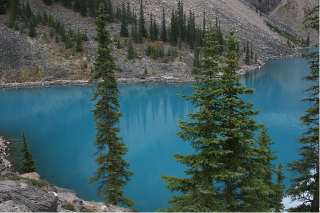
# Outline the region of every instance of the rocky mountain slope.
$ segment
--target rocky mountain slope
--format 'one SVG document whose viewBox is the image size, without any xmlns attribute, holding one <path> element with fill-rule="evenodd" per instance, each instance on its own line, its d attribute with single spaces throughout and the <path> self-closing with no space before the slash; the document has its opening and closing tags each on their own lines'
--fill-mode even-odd
<svg viewBox="0 0 320 213">
<path fill-rule="evenodd" d="M 0 82 L 50 81 L 60 79 L 76 80 L 77 79 L 90 79 L 96 48 L 96 44 L 93 40 L 95 33 L 94 19 L 90 17 L 81 17 L 79 13 L 73 12 L 56 3 L 48 7 L 41 0 L 30 0 L 31 9 L 35 12 L 40 11 L 46 11 L 65 25 L 66 29 L 70 28 L 76 32 L 79 28 L 82 32 L 86 31 L 90 40 L 84 43 L 84 50 L 81 54 L 72 49 L 65 50 L 63 42 L 55 43 L 54 38 L 49 38 L 49 26 L 41 26 L 36 27 L 37 34 L 35 38 L 28 37 L 28 28 L 24 34 L 7 26 L 9 14 L 0 15 Z M 201 27 L 204 10 L 207 15 L 207 20 L 214 22 L 217 17 L 220 22 L 222 30 L 225 36 L 231 30 L 236 30 L 236 36 L 241 40 L 241 49 L 248 41 L 253 44 L 253 51 L 258 54 L 259 61 L 264 61 L 269 59 L 289 57 L 298 55 L 297 51 L 288 47 L 287 39 L 274 32 L 266 25 L 265 20 L 277 25 L 268 17 L 256 12 L 255 8 L 239 0 L 183 0 L 185 14 L 190 10 L 195 12 L 197 24 Z M 116 62 L 123 70 L 118 76 L 124 78 L 141 78 L 170 79 L 188 79 L 192 71 L 193 51 L 186 45 L 182 45 L 182 49 L 178 51 L 179 57 L 172 61 L 155 60 L 145 55 L 146 44 L 133 44 L 139 57 L 132 60 L 127 60 L 127 46 L 117 50 L 115 42 L 114 46 Z M 177 8 L 177 1 L 169 0 L 144 0 L 144 9 L 147 28 L 149 28 L 150 13 L 155 17 L 159 27 L 161 26 L 162 8 L 165 8 L 167 26 L 168 28 L 172 10 Z M 120 23 L 111 23 L 108 27 L 112 35 L 119 36 L 120 28 Z M 140 0 L 131 0 L 130 4 L 132 9 L 139 15 Z M 114 0 L 114 5 L 122 5 L 122 0 Z M 169 49 L 169 44 L 165 44 L 165 48 Z M 126 42 L 121 38 L 122 45 Z M 313 43 L 318 42 L 313 39 Z M 131 27 L 129 24 L 129 33 Z"/>
<path fill-rule="evenodd" d="M 306 38 L 309 34 L 313 45 L 318 42 L 319 42 L 319 32 L 313 31 L 306 31 L 303 26 L 303 22 L 304 18 L 307 13 L 308 9 L 310 9 L 319 4 L 319 0 L 305 0 L 301 1 L 295 0 L 283 0 L 270 12 L 269 17 L 291 28 L 293 32 L 301 37 Z"/>
</svg>

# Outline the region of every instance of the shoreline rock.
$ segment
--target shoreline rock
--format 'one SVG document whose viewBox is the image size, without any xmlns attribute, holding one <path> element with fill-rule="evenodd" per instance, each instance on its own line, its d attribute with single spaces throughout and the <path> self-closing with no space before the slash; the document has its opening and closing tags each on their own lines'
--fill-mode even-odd
<svg viewBox="0 0 320 213">
<path fill-rule="evenodd" d="M 77 196 L 77 192 L 75 190 L 62 188 L 48 183 L 47 181 L 40 179 L 40 175 L 35 172 L 19 175 L 18 171 L 17 173 L 12 171 L 13 164 L 5 158 L 9 156 L 7 146 L 10 142 L 0 135 L 0 180 L 0 212 L 38 212 L 42 211 L 49 212 L 79 212 L 82 210 L 86 210 L 98 212 L 133 212 L 134 210 L 104 203 L 104 202 L 85 201 Z"/>
</svg>

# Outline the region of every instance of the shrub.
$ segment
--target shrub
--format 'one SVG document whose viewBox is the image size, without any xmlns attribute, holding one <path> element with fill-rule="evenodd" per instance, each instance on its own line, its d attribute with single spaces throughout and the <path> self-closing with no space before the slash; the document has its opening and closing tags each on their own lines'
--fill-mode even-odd
<svg viewBox="0 0 320 213">
<path fill-rule="evenodd" d="M 75 211 L 75 208 L 73 204 L 67 203 L 66 206 L 67 206 L 67 210 L 71 211 Z"/>
</svg>

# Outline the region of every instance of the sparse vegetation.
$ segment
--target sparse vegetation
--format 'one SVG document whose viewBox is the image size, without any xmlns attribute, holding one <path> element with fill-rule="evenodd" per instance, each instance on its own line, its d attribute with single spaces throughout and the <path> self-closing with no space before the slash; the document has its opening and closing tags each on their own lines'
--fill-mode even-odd
<svg viewBox="0 0 320 213">
<path fill-rule="evenodd" d="M 267 26 L 273 31 L 278 33 L 280 35 L 286 38 L 287 38 L 288 42 L 287 42 L 289 47 L 295 47 L 293 46 L 292 46 L 290 42 L 292 42 L 297 45 L 304 47 L 307 46 L 306 41 L 300 39 L 285 31 L 280 29 L 276 26 L 272 25 L 270 22 L 266 21 Z"/>
<path fill-rule="evenodd" d="M 71 211 L 75 211 L 75 208 L 73 204 L 68 203 L 66 204 L 67 210 Z"/>
</svg>

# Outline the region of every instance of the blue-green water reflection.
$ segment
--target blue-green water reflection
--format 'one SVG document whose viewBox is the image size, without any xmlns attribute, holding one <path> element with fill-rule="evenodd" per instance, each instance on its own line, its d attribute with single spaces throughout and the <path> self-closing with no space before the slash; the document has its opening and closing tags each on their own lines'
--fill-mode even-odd
<svg viewBox="0 0 320 213">
<path fill-rule="evenodd" d="M 96 150 L 93 144 L 96 131 L 91 111 L 94 105 L 90 102 L 95 86 L 64 86 L 54 87 L 0 90 L 0 134 L 9 135 L 15 141 L 21 142 L 21 132 L 25 131 L 28 143 L 34 155 L 39 172 L 42 178 L 60 186 L 77 190 L 79 197 L 88 200 L 99 200 L 96 191 L 97 186 L 86 184 L 97 168 L 91 156 Z M 196 111 L 191 104 L 176 94 L 192 94 L 193 90 L 191 85 L 173 84 L 123 84 L 119 86 L 121 93 L 120 99 L 122 116 L 120 125 L 121 129 L 120 134 L 129 148 L 129 153 L 124 157 L 131 165 L 130 170 L 135 173 L 125 190 L 127 195 L 138 203 L 132 208 L 142 211 L 153 211 L 166 206 L 166 200 L 170 199 L 170 192 L 164 187 L 164 183 L 160 178 L 161 174 L 176 176 L 182 176 L 186 167 L 177 163 L 171 156 L 175 153 L 185 154 L 193 152 L 188 143 L 182 141 L 174 133 L 178 132 L 178 119 L 187 120 L 186 114 Z M 241 82 L 249 87 L 256 89 L 256 94 L 244 98 L 253 102 L 255 109 L 261 109 L 260 115 L 256 117 L 259 123 L 265 123 L 268 128 L 268 132 L 275 143 L 272 148 L 277 151 L 279 158 L 275 163 L 281 160 L 284 164 L 298 158 L 296 150 L 298 146 L 296 139 L 306 129 L 300 123 L 299 118 L 310 105 L 300 101 L 307 95 L 302 92 L 310 85 L 300 79 L 308 73 L 308 66 L 305 59 L 298 58 L 284 60 L 270 61 L 263 67 L 242 77 Z"/>
</svg>

